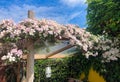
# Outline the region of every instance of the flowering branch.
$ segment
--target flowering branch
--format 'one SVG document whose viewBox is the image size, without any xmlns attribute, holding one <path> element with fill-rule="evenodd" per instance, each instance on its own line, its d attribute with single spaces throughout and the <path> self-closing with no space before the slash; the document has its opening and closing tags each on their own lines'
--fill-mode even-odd
<svg viewBox="0 0 120 82">
<path fill-rule="evenodd" d="M 18 45 L 16 49 L 13 49 L 4 56 L 3 55 L 2 60 L 9 60 L 11 62 L 18 60 L 15 58 L 21 58 L 24 50 L 28 43 L 28 41 L 32 41 L 33 43 L 40 40 L 41 42 L 45 42 L 45 41 L 50 39 L 51 40 L 55 41 L 57 40 L 61 40 L 65 38 L 69 40 L 70 45 L 75 45 L 79 46 L 79 47 L 83 52 L 83 54 L 87 57 L 85 58 L 89 58 L 90 55 L 95 56 L 96 56 L 100 53 L 93 51 L 98 49 L 95 49 L 94 47 L 94 44 L 101 44 L 101 39 L 98 37 L 94 35 L 93 35 L 89 32 L 88 32 L 84 29 L 82 29 L 74 25 L 62 25 L 57 23 L 57 22 L 50 20 L 43 19 L 41 20 L 31 19 L 27 19 L 17 24 L 10 20 L 3 20 L 0 24 L 0 41 L 5 42 L 15 43 L 17 46 L 20 41 L 24 41 L 23 42 L 21 45 L 21 47 L 19 46 Z M 106 53 L 103 53 L 103 55 L 104 58 L 107 57 L 107 55 L 104 55 Z M 115 50 L 111 48 L 109 51 L 113 51 Z M 99 49 L 101 48 L 97 46 L 97 48 Z M 108 55 L 110 58 L 112 56 Z M 117 51 L 116 51 L 116 52 L 120 53 Z M 23 50 L 18 50 L 21 49 Z M 25 40 L 25 44 L 24 42 Z M 102 42 L 103 43 L 104 41 Z"/>
</svg>

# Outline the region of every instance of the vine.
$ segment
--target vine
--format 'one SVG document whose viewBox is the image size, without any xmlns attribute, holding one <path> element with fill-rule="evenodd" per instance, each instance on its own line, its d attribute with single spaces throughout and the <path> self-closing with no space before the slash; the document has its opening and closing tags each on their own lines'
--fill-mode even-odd
<svg viewBox="0 0 120 82">
<path fill-rule="evenodd" d="M 41 19 L 43 20 L 39 20 L 33 19 L 35 20 L 29 19 L 27 19 L 17 24 L 10 20 L 3 20 L 0 24 L 0 41 L 4 43 L 8 42 L 12 44 L 14 47 L 14 48 L 5 54 L 1 59 L 7 61 L 9 58 L 9 62 L 13 62 L 19 60 L 17 59 L 21 58 L 21 54 L 24 54 L 25 49 L 29 50 L 27 48 L 27 47 L 38 42 L 43 42 L 43 43 L 48 40 L 51 40 L 55 42 L 55 41 L 65 39 L 69 40 L 69 44 L 73 45 L 77 45 L 83 52 L 84 53 L 85 53 L 89 50 L 92 49 L 93 45 L 95 41 L 93 38 L 93 36 L 95 36 L 88 32 L 83 29 L 76 27 L 78 26 L 72 25 L 61 25 L 55 22 L 56 21 Z M 12 52 L 11 51 L 15 50 L 16 48 L 16 51 Z"/>
</svg>

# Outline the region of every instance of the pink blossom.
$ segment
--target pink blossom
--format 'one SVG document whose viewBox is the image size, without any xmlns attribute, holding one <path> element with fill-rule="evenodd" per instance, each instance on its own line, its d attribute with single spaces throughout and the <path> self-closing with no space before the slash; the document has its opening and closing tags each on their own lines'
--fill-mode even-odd
<svg viewBox="0 0 120 82">
<path fill-rule="evenodd" d="M 6 60 L 7 59 L 7 55 L 6 57 L 5 55 L 1 57 L 1 60 Z"/>
<path fill-rule="evenodd" d="M 90 41 L 90 38 L 92 38 L 92 34 L 89 34 L 91 33 L 85 31 L 84 29 L 78 28 L 78 26 L 69 24 L 70 25 L 63 25 L 59 24 L 55 21 L 43 19 L 41 20 L 31 19 L 27 19 L 17 24 L 14 24 L 14 22 L 9 20 L 4 20 L 1 24 L 0 22 L 1 29 L 5 29 L 0 32 L 0 37 L 1 39 L 9 37 L 16 40 L 16 36 L 18 39 L 18 37 L 22 39 L 22 38 L 26 38 L 24 37 L 31 35 L 29 36 L 34 37 L 35 34 L 38 34 L 38 37 L 36 38 L 42 38 L 42 37 L 44 38 L 48 36 L 50 34 L 56 36 L 54 37 L 59 37 L 59 39 L 64 38 L 70 39 L 69 40 L 71 45 L 78 45 L 84 50 L 87 52 L 90 48 L 91 50 L 95 41 L 91 39 Z M 19 57 L 23 54 L 22 50 L 18 50 L 16 47 L 15 49 L 13 49 L 9 52 L 8 53 L 12 54 L 13 57 L 17 56 Z M 11 58 L 10 61 L 14 61 L 15 59 L 16 58 L 12 58 L 11 56 L 7 54 L 7 57 L 8 55 L 10 59 Z M 89 54 L 86 55 L 89 56 Z M 7 37 L 6 36 L 7 34 Z"/>
<path fill-rule="evenodd" d="M 17 48 L 15 48 L 11 50 L 10 53 L 14 54 L 17 53 Z"/>
<path fill-rule="evenodd" d="M 31 31 L 31 28 L 27 28 L 23 31 L 25 31 L 25 33 L 27 33 Z"/>
<path fill-rule="evenodd" d="M 88 45 L 84 44 L 83 46 L 83 50 L 87 51 L 88 49 Z"/>
<path fill-rule="evenodd" d="M 48 31 L 48 33 L 52 35 L 53 33 L 53 31 Z"/>
<path fill-rule="evenodd" d="M 22 50 L 18 50 L 16 54 L 17 54 L 18 58 L 19 57 L 23 54 Z"/>
</svg>

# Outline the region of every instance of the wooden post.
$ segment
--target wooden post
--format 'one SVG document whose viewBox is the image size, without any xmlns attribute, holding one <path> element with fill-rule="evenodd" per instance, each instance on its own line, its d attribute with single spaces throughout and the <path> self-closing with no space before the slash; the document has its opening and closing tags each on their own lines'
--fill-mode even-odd
<svg viewBox="0 0 120 82">
<path fill-rule="evenodd" d="M 34 19 L 34 12 L 30 10 L 28 10 L 28 18 L 33 19 Z"/>
<path fill-rule="evenodd" d="M 28 55 L 27 56 L 27 80 L 26 78 L 27 82 L 33 82 L 34 80 L 34 57 L 33 44 L 34 43 L 30 42 L 32 44 L 28 45 L 28 49 L 30 50 L 30 54 Z M 32 19 L 34 19 L 34 15 L 33 11 L 30 11 L 29 9 L 28 13 L 28 17 Z"/>
<path fill-rule="evenodd" d="M 19 61 L 17 65 L 18 66 L 17 71 L 17 82 L 20 82 L 20 67 L 21 63 Z"/>
</svg>

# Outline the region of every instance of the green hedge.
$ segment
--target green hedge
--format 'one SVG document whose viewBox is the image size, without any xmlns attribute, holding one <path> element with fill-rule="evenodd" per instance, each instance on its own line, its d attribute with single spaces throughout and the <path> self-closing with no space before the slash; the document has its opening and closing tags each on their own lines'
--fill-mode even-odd
<svg viewBox="0 0 120 82">
<path fill-rule="evenodd" d="M 69 78 L 73 78 L 80 79 L 79 77 L 82 72 L 84 71 L 87 76 L 89 69 L 91 65 L 90 66 L 89 60 L 85 60 L 87 59 L 82 55 L 80 54 L 82 53 L 76 53 L 74 56 L 66 58 L 60 59 L 52 59 L 40 60 L 36 60 L 35 63 L 35 82 L 40 82 L 38 81 L 45 82 L 46 82 L 47 78 L 46 80 L 45 73 L 45 69 L 48 65 L 51 66 L 52 70 L 52 75 L 50 79 L 48 80 L 51 82 L 67 82 L 68 77 Z"/>
<path fill-rule="evenodd" d="M 54 82 L 52 81 L 57 82 L 65 82 L 69 72 L 68 72 L 67 68 L 68 70 L 67 59 L 49 59 L 45 60 L 39 60 L 35 61 L 35 82 L 40 82 L 38 81 L 43 82 L 48 82 L 46 81 L 47 79 L 45 75 L 45 69 L 48 65 L 51 66 L 52 71 L 52 75 L 50 79 L 49 80 L 50 82 Z"/>
<path fill-rule="evenodd" d="M 48 79 L 46 79 L 45 74 L 45 69 L 48 65 L 51 66 L 52 70 L 52 75 L 50 79 L 49 78 L 49 82 L 67 82 L 67 78 L 73 78 L 80 79 L 80 74 L 84 72 L 86 76 L 84 80 L 84 82 L 87 82 L 88 78 L 87 76 L 89 72 L 90 67 L 92 66 L 94 70 L 95 70 L 101 74 L 104 78 L 106 81 L 107 82 L 120 82 L 120 59 L 117 61 L 115 61 L 107 63 L 102 63 L 100 57 L 92 57 L 92 56 L 88 59 L 86 59 L 80 52 L 78 53 L 77 53 L 73 56 L 68 58 L 58 59 L 52 59 L 40 60 L 36 60 L 35 63 L 35 82 L 47 82 Z M 6 82 L 16 82 L 16 73 L 14 73 L 16 68 L 14 66 L 11 66 L 7 67 L 7 68 L 5 72 L 6 74 L 6 78 L 8 81 Z"/>
<path fill-rule="evenodd" d="M 75 54 L 74 55 L 74 56 L 68 58 L 58 59 L 52 59 L 40 60 L 36 60 L 35 63 L 35 82 L 46 82 L 47 78 L 46 80 L 45 73 L 45 69 L 48 65 L 51 66 L 52 70 L 52 75 L 50 79 L 48 80 L 51 82 L 67 82 L 67 78 L 73 78 L 80 79 L 80 74 L 84 72 L 86 76 L 84 80 L 84 82 L 86 82 L 88 79 L 87 75 L 88 75 L 90 67 L 92 66 L 94 69 L 95 70 L 101 74 L 107 82 L 120 82 L 120 59 L 117 61 L 115 61 L 107 63 L 102 63 L 100 58 L 99 56 L 97 57 L 92 57 L 91 55 L 89 59 L 84 58 L 86 57 L 80 54 L 82 53 L 79 52 Z"/>
</svg>

